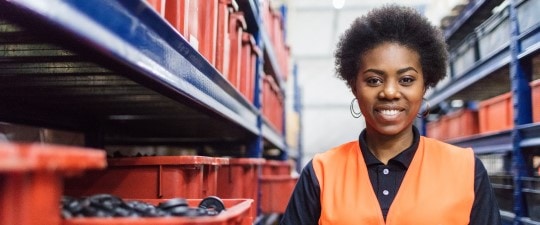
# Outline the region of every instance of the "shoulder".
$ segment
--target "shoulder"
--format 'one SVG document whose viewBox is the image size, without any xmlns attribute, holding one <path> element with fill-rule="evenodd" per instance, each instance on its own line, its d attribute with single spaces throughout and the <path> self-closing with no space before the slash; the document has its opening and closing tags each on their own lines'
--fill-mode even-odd
<svg viewBox="0 0 540 225">
<path fill-rule="evenodd" d="M 317 163 L 322 162 L 329 161 L 331 162 L 339 159 L 340 158 L 348 158 L 351 152 L 356 150 L 356 148 L 359 152 L 359 145 L 358 141 L 351 141 L 346 143 L 345 143 L 330 149 L 325 152 L 316 154 L 313 159 L 313 163 Z"/>
<path fill-rule="evenodd" d="M 439 140 L 422 136 L 422 139 L 429 151 L 441 151 L 448 154 L 465 154 L 470 155 L 474 157 L 472 148 L 465 148 L 447 143 Z"/>
</svg>

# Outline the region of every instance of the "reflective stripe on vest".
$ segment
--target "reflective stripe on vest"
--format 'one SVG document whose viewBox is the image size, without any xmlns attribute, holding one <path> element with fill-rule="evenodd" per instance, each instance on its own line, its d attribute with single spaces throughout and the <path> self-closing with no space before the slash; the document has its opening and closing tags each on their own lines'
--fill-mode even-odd
<svg viewBox="0 0 540 225">
<path fill-rule="evenodd" d="M 350 142 L 323 153 L 316 155 L 313 160 L 313 167 L 320 185 L 321 213 L 319 224 L 323 225 L 330 224 L 335 225 L 356 224 L 371 225 L 453 225 L 468 224 L 474 199 L 474 154 L 471 148 L 460 148 L 430 138 L 420 137 L 419 146 L 408 169 L 398 192 L 389 210 L 386 223 L 385 222 L 377 198 L 371 185 L 366 165 L 361 152 L 358 141 Z"/>
</svg>

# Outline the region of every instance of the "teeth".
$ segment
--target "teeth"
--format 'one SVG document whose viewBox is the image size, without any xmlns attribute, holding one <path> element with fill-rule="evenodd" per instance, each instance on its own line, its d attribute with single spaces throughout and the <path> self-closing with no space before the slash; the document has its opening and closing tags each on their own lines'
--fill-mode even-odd
<svg viewBox="0 0 540 225">
<path fill-rule="evenodd" d="M 383 115 L 390 116 L 397 115 L 400 111 L 398 110 L 382 110 L 380 111 Z"/>
</svg>

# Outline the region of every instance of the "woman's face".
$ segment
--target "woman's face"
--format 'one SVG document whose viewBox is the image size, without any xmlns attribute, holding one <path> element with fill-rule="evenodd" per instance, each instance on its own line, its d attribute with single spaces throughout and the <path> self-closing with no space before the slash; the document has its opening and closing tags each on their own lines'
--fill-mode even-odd
<svg viewBox="0 0 540 225">
<path fill-rule="evenodd" d="M 380 134 L 389 136 L 399 134 L 403 132 L 412 132 L 411 127 L 421 106 L 423 97 L 425 90 L 422 69 L 419 54 L 411 49 L 395 43 L 386 42 L 377 46 L 361 57 L 360 67 L 356 79 L 353 91 L 357 99 L 362 113 L 365 118 L 368 131 L 376 132 Z"/>
</svg>

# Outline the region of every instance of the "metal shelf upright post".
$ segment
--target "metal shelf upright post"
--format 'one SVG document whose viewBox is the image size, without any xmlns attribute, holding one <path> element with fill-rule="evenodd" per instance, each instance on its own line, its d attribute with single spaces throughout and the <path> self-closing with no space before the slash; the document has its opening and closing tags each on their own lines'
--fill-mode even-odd
<svg viewBox="0 0 540 225">
<path fill-rule="evenodd" d="M 526 74 L 518 56 L 520 55 L 521 49 L 519 38 L 520 33 L 517 15 L 517 0 L 510 0 L 509 15 L 511 31 L 510 40 L 510 53 L 511 57 L 510 64 L 511 88 L 514 102 L 513 106 L 514 114 L 513 120 L 514 124 L 511 135 L 512 139 L 512 167 L 514 191 L 513 190 L 514 218 L 514 224 L 521 224 L 521 218 L 526 216 L 526 206 L 524 201 L 522 178 L 527 175 L 525 167 L 526 164 L 524 158 L 521 145 L 522 137 L 521 131 L 517 128 L 521 125 L 532 123 L 531 90 L 529 84 L 531 80 L 530 74 Z"/>
</svg>

